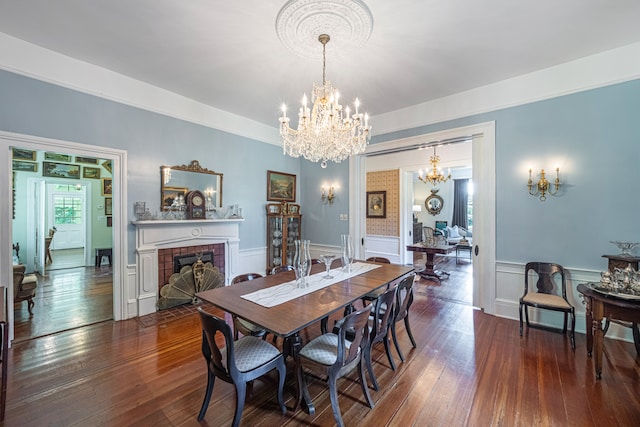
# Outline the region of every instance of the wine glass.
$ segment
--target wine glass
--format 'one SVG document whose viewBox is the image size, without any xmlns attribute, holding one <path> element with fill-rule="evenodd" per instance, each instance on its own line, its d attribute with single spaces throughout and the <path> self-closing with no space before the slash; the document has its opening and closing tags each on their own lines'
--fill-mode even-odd
<svg viewBox="0 0 640 427">
<path fill-rule="evenodd" d="M 331 264 L 335 257 L 335 255 L 331 254 L 324 254 L 320 256 L 320 259 L 324 262 L 326 269 L 326 273 L 322 278 L 328 279 L 332 279 L 333 277 L 330 273 Z"/>
</svg>

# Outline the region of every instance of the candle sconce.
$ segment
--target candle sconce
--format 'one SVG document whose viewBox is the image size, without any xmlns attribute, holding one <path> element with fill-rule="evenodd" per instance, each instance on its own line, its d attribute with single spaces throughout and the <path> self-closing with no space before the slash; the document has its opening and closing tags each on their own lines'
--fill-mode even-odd
<svg viewBox="0 0 640 427">
<path fill-rule="evenodd" d="M 546 178 L 544 169 L 541 169 L 540 178 L 536 184 L 533 183 L 532 178 L 532 169 L 529 169 L 529 178 L 527 183 L 529 194 L 535 196 L 539 196 L 540 201 L 545 201 L 547 194 L 554 196 L 558 193 L 561 184 L 559 180 L 559 168 L 556 168 L 556 177 L 554 183 L 554 191 L 551 190 L 551 184 Z"/>
<path fill-rule="evenodd" d="M 335 199 L 335 195 L 333 186 L 329 186 L 328 194 L 325 190 L 324 186 L 323 185 L 322 190 L 321 199 L 323 204 L 327 204 L 331 205 Z"/>
</svg>

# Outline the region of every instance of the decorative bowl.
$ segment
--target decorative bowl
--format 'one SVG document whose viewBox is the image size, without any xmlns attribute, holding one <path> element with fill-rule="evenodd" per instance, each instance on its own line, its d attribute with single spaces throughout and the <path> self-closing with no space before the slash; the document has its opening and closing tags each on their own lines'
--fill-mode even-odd
<svg viewBox="0 0 640 427">
<path fill-rule="evenodd" d="M 617 246 L 621 251 L 620 255 L 631 256 L 632 256 L 631 252 L 634 248 L 640 244 L 640 242 L 618 241 L 611 241 L 609 242 Z"/>
</svg>

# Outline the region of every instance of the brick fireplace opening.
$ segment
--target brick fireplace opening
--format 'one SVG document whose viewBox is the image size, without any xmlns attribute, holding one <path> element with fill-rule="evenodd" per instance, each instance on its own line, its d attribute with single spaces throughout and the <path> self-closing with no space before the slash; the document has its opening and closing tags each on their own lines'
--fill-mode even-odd
<svg viewBox="0 0 640 427">
<path fill-rule="evenodd" d="M 225 243 L 219 243 L 217 244 L 212 244 L 161 249 L 158 250 L 158 289 L 169 283 L 169 279 L 171 275 L 178 272 L 182 266 L 193 264 L 197 259 L 195 254 L 203 253 L 202 262 L 212 262 L 213 265 L 219 268 L 220 272 L 225 275 Z"/>
</svg>

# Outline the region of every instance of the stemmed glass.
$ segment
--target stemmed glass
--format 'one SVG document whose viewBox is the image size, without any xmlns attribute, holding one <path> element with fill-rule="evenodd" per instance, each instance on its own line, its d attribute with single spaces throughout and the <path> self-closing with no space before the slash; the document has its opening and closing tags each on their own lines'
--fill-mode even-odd
<svg viewBox="0 0 640 427">
<path fill-rule="evenodd" d="M 324 262 L 326 269 L 326 273 L 322 278 L 328 279 L 332 279 L 333 277 L 330 273 L 331 264 L 335 257 L 335 255 L 331 254 L 324 254 L 320 256 L 320 259 Z"/>
</svg>

